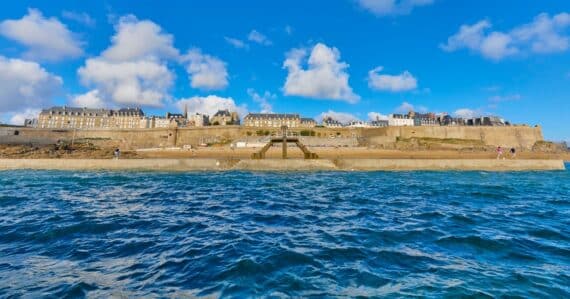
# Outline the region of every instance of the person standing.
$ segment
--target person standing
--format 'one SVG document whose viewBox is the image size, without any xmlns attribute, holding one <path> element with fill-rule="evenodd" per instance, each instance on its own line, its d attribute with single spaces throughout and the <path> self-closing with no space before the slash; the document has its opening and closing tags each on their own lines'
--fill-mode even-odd
<svg viewBox="0 0 570 299">
<path fill-rule="evenodd" d="M 496 150 L 497 154 L 497 160 L 498 160 L 502 157 L 503 153 L 503 150 L 501 146 L 498 146 Z"/>
<path fill-rule="evenodd" d="M 513 146 L 510 150 L 511 158 L 514 159 L 516 158 L 516 150 Z"/>
</svg>

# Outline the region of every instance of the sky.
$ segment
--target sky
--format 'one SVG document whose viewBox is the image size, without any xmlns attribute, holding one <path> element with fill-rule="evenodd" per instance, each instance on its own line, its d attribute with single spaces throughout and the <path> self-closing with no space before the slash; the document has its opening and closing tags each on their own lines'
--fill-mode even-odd
<svg viewBox="0 0 570 299">
<path fill-rule="evenodd" d="M 500 0 L 406 0 L 264 1 L 260 0 L 158 1 L 74 1 L 70 0 L 36 1 L 19 0 L 3 2 L 0 12 L 0 122 L 22 124 L 24 119 L 37 114 L 43 108 L 58 105 L 86 107 L 142 107 L 146 114 L 184 111 L 212 114 L 218 109 L 236 110 L 243 116 L 249 112 L 295 113 L 321 120 L 323 116 L 331 116 L 343 121 L 382 118 L 389 114 L 408 111 L 446 113 L 461 117 L 496 115 L 517 124 L 541 125 L 546 139 L 557 141 L 570 141 L 570 126 L 567 122 L 570 110 L 570 1 Z"/>
</svg>

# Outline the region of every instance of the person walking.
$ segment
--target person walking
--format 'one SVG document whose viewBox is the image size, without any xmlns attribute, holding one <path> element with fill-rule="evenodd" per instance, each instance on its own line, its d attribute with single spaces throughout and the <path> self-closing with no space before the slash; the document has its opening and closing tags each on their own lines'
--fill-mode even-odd
<svg viewBox="0 0 570 299">
<path fill-rule="evenodd" d="M 513 146 L 510 150 L 511 158 L 514 159 L 516 158 L 516 150 Z"/>
<path fill-rule="evenodd" d="M 120 156 L 120 149 L 118 148 L 117 147 L 114 151 L 114 159 L 118 160 Z"/>
</svg>

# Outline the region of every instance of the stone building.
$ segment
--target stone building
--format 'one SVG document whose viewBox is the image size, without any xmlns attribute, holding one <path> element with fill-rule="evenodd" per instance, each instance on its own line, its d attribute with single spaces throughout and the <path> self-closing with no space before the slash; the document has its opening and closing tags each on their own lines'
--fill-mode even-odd
<svg viewBox="0 0 570 299">
<path fill-rule="evenodd" d="M 510 124 L 509 122 L 499 117 L 493 116 L 481 116 L 483 117 L 478 117 L 465 120 L 465 124 L 469 126 L 509 126 Z"/>
<path fill-rule="evenodd" d="M 244 126 L 251 127 L 274 127 L 278 128 L 282 126 L 286 126 L 290 128 L 294 128 L 301 127 L 302 121 L 298 114 L 286 114 L 264 113 L 249 113 L 244 119 Z M 306 120 L 304 125 L 310 125 L 310 123 Z"/>
<path fill-rule="evenodd" d="M 230 111 L 226 109 L 227 110 L 218 110 L 210 120 L 211 125 L 223 125 L 221 126 L 230 125 L 238 125 L 240 124 L 240 120 L 238 115 L 237 112 L 230 112 Z"/>
<path fill-rule="evenodd" d="M 329 116 L 325 117 L 324 116 L 322 123 L 324 127 L 331 128 L 338 128 L 343 127 L 343 125 L 340 121 L 336 120 Z"/>
<path fill-rule="evenodd" d="M 204 114 L 196 113 L 197 114 L 190 115 L 187 117 L 188 121 L 188 126 L 196 127 L 200 127 L 207 126 L 209 123 L 209 118 L 208 116 Z"/>
<path fill-rule="evenodd" d="M 117 110 L 101 109 L 68 107 L 64 106 L 62 107 L 54 107 L 42 110 L 38 118 L 38 128 L 51 128 L 62 129 L 75 128 L 79 129 L 96 128 L 118 128 L 123 129 L 140 128 L 142 119 L 144 118 L 144 112 L 139 108 L 125 108 Z"/>
<path fill-rule="evenodd" d="M 434 113 L 416 113 L 412 111 L 408 113 L 408 118 L 410 118 L 414 120 L 414 125 L 417 126 L 439 126 L 440 124 L 437 117 Z"/>
<path fill-rule="evenodd" d="M 316 127 L 317 124 L 315 120 L 311 118 L 301 118 L 300 122 L 300 126 L 306 128 L 312 128 Z"/>
<path fill-rule="evenodd" d="M 118 110 L 111 110 L 111 114 L 114 121 L 111 121 L 112 127 L 119 128 L 140 128 L 140 123 L 142 118 L 144 118 L 144 112 L 139 108 L 122 108 Z"/>
</svg>

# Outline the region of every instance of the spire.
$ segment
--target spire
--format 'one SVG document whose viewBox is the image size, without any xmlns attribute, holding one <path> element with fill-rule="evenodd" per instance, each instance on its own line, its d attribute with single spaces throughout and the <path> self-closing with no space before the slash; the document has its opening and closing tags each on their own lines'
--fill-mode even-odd
<svg viewBox="0 0 570 299">
<path fill-rule="evenodd" d="M 184 110 L 184 118 L 188 119 L 188 105 L 186 102 Z"/>
</svg>

